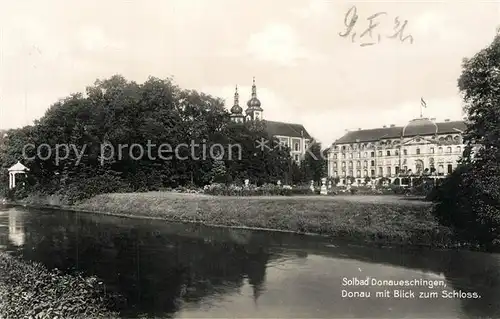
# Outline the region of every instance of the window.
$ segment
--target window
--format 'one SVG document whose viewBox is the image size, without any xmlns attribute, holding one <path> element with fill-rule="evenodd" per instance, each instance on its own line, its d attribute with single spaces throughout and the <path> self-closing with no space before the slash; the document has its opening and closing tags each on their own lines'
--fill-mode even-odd
<svg viewBox="0 0 500 319">
<path fill-rule="evenodd" d="M 386 153 L 387 156 L 391 156 L 391 153 L 389 149 Z"/>
<path fill-rule="evenodd" d="M 452 148 L 451 147 L 447 147 L 447 153 L 452 153 Z"/>
<path fill-rule="evenodd" d="M 371 152 L 371 157 L 375 157 L 375 152 Z"/>
<path fill-rule="evenodd" d="M 447 173 L 450 174 L 452 173 L 453 169 L 453 168 L 452 164 L 448 164 L 447 167 Z"/>
<path fill-rule="evenodd" d="M 367 167 L 368 166 L 368 162 L 366 161 L 364 161 L 364 165 L 362 166 Z"/>
<path fill-rule="evenodd" d="M 396 175 L 399 174 L 399 168 L 397 165 L 395 168 L 395 173 Z"/>
<path fill-rule="evenodd" d="M 403 167 L 404 172 L 408 171 L 408 167 L 406 166 Z"/>
<path fill-rule="evenodd" d="M 444 173 L 444 167 L 443 165 L 439 165 L 438 168 L 438 173 L 439 175 L 443 175 Z"/>
<path fill-rule="evenodd" d="M 294 155 L 295 161 L 299 161 L 299 155 L 297 154 Z"/>
<path fill-rule="evenodd" d="M 375 170 L 372 169 L 371 172 L 371 176 L 375 176 Z"/>
<path fill-rule="evenodd" d="M 361 162 L 359 161 L 357 161 L 357 167 L 361 167 Z"/>
<path fill-rule="evenodd" d="M 334 177 L 338 177 L 338 172 L 336 171 L 334 171 Z"/>
<path fill-rule="evenodd" d="M 416 150 L 416 154 L 419 155 L 420 154 L 420 150 L 418 147 Z"/>
<path fill-rule="evenodd" d="M 346 157 L 345 153 L 342 153 L 342 159 L 345 159 Z"/>
<path fill-rule="evenodd" d="M 296 151 L 300 151 L 300 143 L 298 142 L 294 142 L 294 150 Z"/>
<path fill-rule="evenodd" d="M 349 158 L 352 159 L 353 158 L 353 154 L 351 153 L 349 153 Z"/>
<path fill-rule="evenodd" d="M 334 167 L 337 168 L 337 162 L 334 162 Z"/>
<path fill-rule="evenodd" d="M 337 159 L 338 158 L 337 154 L 334 154 L 334 159 Z"/>
<path fill-rule="evenodd" d="M 352 177 L 353 175 L 353 171 L 351 170 L 349 170 L 349 175 L 347 175 Z"/>
<path fill-rule="evenodd" d="M 386 168 L 387 174 L 389 177 L 391 174 L 391 167 L 390 166 Z"/>
<path fill-rule="evenodd" d="M 372 167 L 375 166 L 375 160 L 374 162 L 372 159 L 371 164 Z"/>
<path fill-rule="evenodd" d="M 344 162 L 342 162 L 342 167 L 345 168 L 346 167 L 346 163 Z"/>
<path fill-rule="evenodd" d="M 443 153 L 443 149 L 444 148 L 440 147 L 438 149 L 438 154 L 442 154 Z"/>
<path fill-rule="evenodd" d="M 379 167 L 379 176 L 382 176 L 383 174 L 383 168 L 381 167 Z"/>
<path fill-rule="evenodd" d="M 457 149 L 457 153 L 462 154 L 462 151 L 460 146 L 457 146 L 456 151 Z"/>
<path fill-rule="evenodd" d="M 346 177 L 347 175 L 346 171 L 343 171 L 343 176 Z"/>
<path fill-rule="evenodd" d="M 397 156 L 399 156 L 399 151 L 397 149 L 395 152 L 396 157 Z"/>
<path fill-rule="evenodd" d="M 407 150 L 405 148 L 403 151 L 404 156 L 405 155 L 407 155 Z"/>
<path fill-rule="evenodd" d="M 361 177 L 361 171 L 359 170 L 357 170 L 356 175 L 357 177 Z"/>
<path fill-rule="evenodd" d="M 365 158 L 368 157 L 368 153 L 366 152 L 364 152 L 364 156 Z"/>
<path fill-rule="evenodd" d="M 368 176 L 368 171 L 366 170 L 363 171 L 363 176 L 366 177 Z"/>
<path fill-rule="evenodd" d="M 378 154 L 379 157 L 383 156 L 382 153 L 382 151 L 379 151 Z"/>
<path fill-rule="evenodd" d="M 349 168 L 352 168 L 353 167 L 353 163 L 351 160 L 349 163 Z"/>
<path fill-rule="evenodd" d="M 357 154 L 357 158 L 361 158 L 361 152 L 358 152 Z"/>
<path fill-rule="evenodd" d="M 431 147 L 430 149 L 430 153 L 433 154 L 434 154 L 434 147 Z"/>
</svg>

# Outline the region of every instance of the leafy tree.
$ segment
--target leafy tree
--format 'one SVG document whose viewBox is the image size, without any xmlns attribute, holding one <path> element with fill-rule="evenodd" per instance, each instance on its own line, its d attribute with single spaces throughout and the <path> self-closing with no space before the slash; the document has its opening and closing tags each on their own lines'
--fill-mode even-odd
<svg viewBox="0 0 500 319">
<path fill-rule="evenodd" d="M 321 143 L 314 141 L 310 144 L 304 158 L 304 159 L 301 163 L 301 168 L 303 175 L 304 181 L 308 181 L 312 180 L 318 182 L 327 175 L 327 163 L 326 156 L 325 152 L 321 150 Z"/>
<path fill-rule="evenodd" d="M 223 160 L 215 160 L 211 171 L 212 178 L 212 182 L 215 183 L 225 183 L 227 180 L 226 174 L 227 176 L 226 168 Z"/>
<path fill-rule="evenodd" d="M 464 99 L 467 116 L 467 127 L 463 137 L 466 147 L 460 165 L 442 185 L 440 185 L 433 198 L 437 203 L 434 212 L 441 223 L 452 227 L 460 238 L 470 243 L 479 245 L 489 250 L 500 244 L 500 37 L 498 34 L 489 46 L 478 53 L 471 59 L 464 59 L 462 73 L 458 81 L 458 85 Z"/>
<path fill-rule="evenodd" d="M 116 75 L 104 80 L 98 80 L 86 89 L 86 94 L 77 93 L 55 102 L 33 126 L 9 131 L 5 139 L 2 133 L 0 144 L 0 160 L 3 170 L 1 178 L 8 178 L 5 169 L 19 160 L 30 168 L 30 191 L 48 194 L 60 194 L 72 202 L 103 192 L 158 190 L 163 187 L 175 187 L 191 184 L 202 186 L 211 182 L 215 175 L 217 180 L 224 175 L 230 180 L 243 180 L 247 178 L 256 183 L 274 182 L 285 179 L 286 174 L 294 170 L 288 150 L 272 147 L 263 150 L 257 148 L 256 141 L 266 139 L 271 147 L 273 140 L 267 133 L 264 123 L 247 123 L 239 126 L 232 123 L 221 99 L 197 91 L 180 89 L 171 79 L 160 79 L 152 77 L 142 84 L 126 80 L 123 76 Z M 35 150 L 29 147 L 29 158 L 23 158 L 22 150 L 25 144 L 34 144 L 35 148 L 43 144 L 48 145 L 40 155 L 53 155 L 44 159 L 33 157 Z M 225 155 L 221 161 L 215 161 L 209 150 L 222 146 Z M 62 152 L 61 158 L 54 157 L 56 151 Z"/>
</svg>

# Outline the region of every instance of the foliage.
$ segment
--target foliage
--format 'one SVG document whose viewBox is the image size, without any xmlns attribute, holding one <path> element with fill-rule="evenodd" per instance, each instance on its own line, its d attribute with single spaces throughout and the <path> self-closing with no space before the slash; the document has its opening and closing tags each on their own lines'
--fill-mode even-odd
<svg viewBox="0 0 500 319">
<path fill-rule="evenodd" d="M 261 186 L 249 185 L 249 187 L 240 186 L 232 185 L 228 185 L 217 183 L 213 183 L 215 184 L 208 185 L 204 187 L 204 193 L 208 195 L 231 196 L 281 196 L 304 195 L 310 195 L 314 194 L 309 187 L 304 186 L 300 187 L 292 187 L 280 186 L 272 184 L 265 184 Z"/>
<path fill-rule="evenodd" d="M 327 161 L 326 152 L 321 150 L 321 144 L 316 141 L 312 141 L 307 150 L 303 159 L 300 164 L 301 175 L 300 181 L 309 181 L 320 182 L 321 178 L 327 175 Z"/>
<path fill-rule="evenodd" d="M 500 35 L 497 35 L 489 46 L 478 53 L 471 59 L 464 59 L 462 73 L 458 81 L 459 88 L 464 98 L 465 105 L 464 109 L 467 114 L 467 127 L 463 137 L 466 147 L 459 167 L 438 189 L 431 197 L 437 203 L 434 213 L 442 224 L 451 226 L 463 240 L 477 244 L 487 249 L 500 245 Z"/>
<path fill-rule="evenodd" d="M 107 307 L 111 305 L 112 298 L 106 295 L 104 285 L 94 277 L 84 277 L 80 275 L 71 276 L 63 274 L 58 270 L 49 271 L 43 265 L 36 263 L 27 263 L 4 253 L 0 253 L 0 317 L 5 318 L 99 318 L 118 318 L 117 314 L 109 311 Z"/>
<path fill-rule="evenodd" d="M 107 79 L 97 81 L 86 89 L 86 93 L 73 94 L 53 104 L 40 120 L 35 121 L 34 125 L 8 131 L 0 139 L 0 178 L 4 181 L 8 178 L 6 169 L 19 160 L 30 169 L 25 191 L 13 196 L 25 197 L 27 193 L 53 195 L 59 195 L 73 202 L 104 192 L 149 191 L 193 185 L 199 187 L 215 182 L 242 181 L 248 178 L 258 185 L 280 181 L 289 184 L 297 184 L 307 179 L 318 179 L 323 173 L 323 161 L 313 161 L 307 156 L 304 162 L 309 163 L 302 170 L 291 160 L 289 148 L 271 148 L 263 150 L 257 148 L 256 141 L 270 138 L 264 122 L 238 124 L 232 123 L 221 99 L 191 90 L 180 89 L 171 79 L 149 78 L 146 82 L 139 84 L 117 75 Z M 214 159 L 210 151 L 216 145 L 223 146 L 222 160 Z M 38 155 L 51 157 L 42 160 L 36 155 L 36 147 L 47 145 Z M 321 152 L 320 144 L 312 145 L 312 154 Z M 54 156 L 58 149 L 61 157 L 58 161 Z M 172 147 L 160 150 L 162 143 Z M 141 156 L 138 144 L 144 151 Z M 4 188 L 9 183 L 1 183 Z"/>
</svg>

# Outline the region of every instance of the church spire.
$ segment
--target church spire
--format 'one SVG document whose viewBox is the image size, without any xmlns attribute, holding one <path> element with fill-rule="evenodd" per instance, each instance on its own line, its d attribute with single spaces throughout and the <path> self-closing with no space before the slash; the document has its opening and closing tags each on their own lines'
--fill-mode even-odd
<svg viewBox="0 0 500 319">
<path fill-rule="evenodd" d="M 239 106 L 239 97 L 238 88 L 236 84 L 235 88 L 234 99 L 234 106 L 238 106 L 237 105 Z"/>
<path fill-rule="evenodd" d="M 252 90 L 252 94 L 251 97 L 253 98 L 257 98 L 257 93 L 256 89 L 255 76 L 253 78 Z"/>
<path fill-rule="evenodd" d="M 239 104 L 239 96 L 237 84 L 235 88 L 234 99 L 234 103 L 230 111 L 231 111 L 231 117 L 234 122 L 239 123 L 243 122 L 243 120 L 244 116 L 242 115 L 243 111 L 243 109 Z"/>
</svg>

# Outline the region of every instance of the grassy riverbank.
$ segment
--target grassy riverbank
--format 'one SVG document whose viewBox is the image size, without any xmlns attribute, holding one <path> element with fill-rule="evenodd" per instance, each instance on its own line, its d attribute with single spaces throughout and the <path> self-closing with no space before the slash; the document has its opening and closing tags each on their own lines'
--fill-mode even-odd
<svg viewBox="0 0 500 319">
<path fill-rule="evenodd" d="M 395 196 L 346 196 L 242 197 L 211 196 L 196 194 L 182 194 L 159 192 L 148 193 L 107 194 L 99 195 L 74 206 L 74 208 L 100 213 L 108 213 L 136 217 L 157 218 L 171 221 L 188 222 L 195 222 L 211 225 L 259 228 L 306 233 L 310 233 L 387 244 L 418 245 L 445 247 L 451 245 L 450 232 L 447 228 L 440 227 L 430 213 L 431 204 L 420 201 L 411 201 Z"/>
<path fill-rule="evenodd" d="M 56 271 L 50 271 L 40 264 L 27 262 L 0 252 L 0 318 L 118 318 L 117 314 L 107 310 L 106 305 L 104 287 L 96 278 L 90 277 L 86 278 L 81 276 L 64 275 Z"/>
</svg>

